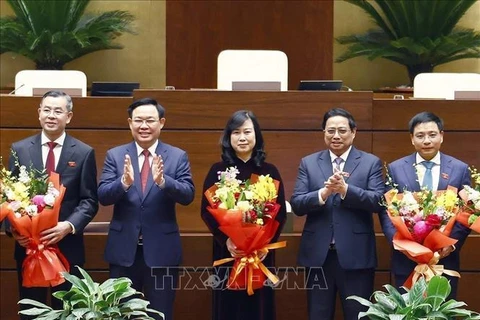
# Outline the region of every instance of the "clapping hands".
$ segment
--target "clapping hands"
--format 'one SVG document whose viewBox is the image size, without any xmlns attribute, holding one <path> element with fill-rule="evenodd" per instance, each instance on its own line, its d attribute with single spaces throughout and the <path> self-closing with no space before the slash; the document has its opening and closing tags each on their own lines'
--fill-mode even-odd
<svg viewBox="0 0 480 320">
<path fill-rule="evenodd" d="M 127 153 L 125 156 L 124 165 L 124 172 L 122 178 L 122 183 L 129 187 L 133 184 L 134 180 L 134 172 L 130 157 Z"/>
<path fill-rule="evenodd" d="M 340 194 L 343 198 L 346 194 L 347 188 L 347 185 L 344 179 L 344 172 L 341 171 L 335 168 L 334 167 L 334 172 L 332 176 L 330 176 L 324 184 L 327 191 L 328 195 L 335 193 L 336 193 Z"/>
</svg>

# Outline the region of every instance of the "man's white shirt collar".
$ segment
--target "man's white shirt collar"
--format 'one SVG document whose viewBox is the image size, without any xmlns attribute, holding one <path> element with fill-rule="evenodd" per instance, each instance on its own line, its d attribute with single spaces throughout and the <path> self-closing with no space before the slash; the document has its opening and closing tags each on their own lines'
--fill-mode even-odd
<svg viewBox="0 0 480 320">
<path fill-rule="evenodd" d="M 347 151 L 343 153 L 340 157 L 341 158 L 342 158 L 344 163 L 346 163 L 346 161 L 352 148 L 352 146 L 350 146 L 347 150 Z M 332 164 L 338 156 L 334 154 L 330 149 L 329 152 L 331 159 Z"/>
<path fill-rule="evenodd" d="M 158 140 L 156 140 L 154 144 L 148 148 L 149 151 L 151 155 L 152 155 L 156 154 L 156 150 L 158 145 Z M 144 150 L 143 148 L 139 146 L 139 145 L 136 141 L 135 143 L 137 150 L 137 156 L 143 155 L 142 154 Z"/>
<path fill-rule="evenodd" d="M 58 146 L 59 145 L 63 147 L 66 136 L 66 133 L 64 131 L 61 136 L 52 142 L 56 142 Z M 41 144 L 44 145 L 51 141 L 45 134 L 42 130 L 41 137 Z"/>
<path fill-rule="evenodd" d="M 440 165 L 440 161 L 441 157 L 440 152 L 437 152 L 437 153 L 430 161 L 436 164 L 436 165 Z M 428 161 L 426 160 L 420 156 L 420 155 L 417 151 L 416 156 L 416 160 L 415 165 L 421 165 L 422 161 Z"/>
</svg>

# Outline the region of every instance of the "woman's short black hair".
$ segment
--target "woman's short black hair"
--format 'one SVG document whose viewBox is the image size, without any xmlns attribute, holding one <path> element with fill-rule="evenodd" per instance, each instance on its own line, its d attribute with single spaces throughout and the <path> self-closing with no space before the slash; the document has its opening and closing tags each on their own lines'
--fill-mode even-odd
<svg viewBox="0 0 480 320">
<path fill-rule="evenodd" d="M 242 126 L 246 120 L 250 119 L 252 121 L 255 133 L 256 143 L 253 149 L 251 158 L 252 158 L 256 166 L 260 167 L 264 163 L 266 156 L 264 149 L 264 141 L 260 127 L 257 119 L 253 112 L 248 110 L 241 110 L 234 113 L 228 121 L 225 128 L 221 139 L 222 157 L 223 161 L 229 164 L 234 164 L 234 159 L 237 158 L 236 153 L 231 144 L 231 140 L 230 139 L 232 132 Z"/>
</svg>

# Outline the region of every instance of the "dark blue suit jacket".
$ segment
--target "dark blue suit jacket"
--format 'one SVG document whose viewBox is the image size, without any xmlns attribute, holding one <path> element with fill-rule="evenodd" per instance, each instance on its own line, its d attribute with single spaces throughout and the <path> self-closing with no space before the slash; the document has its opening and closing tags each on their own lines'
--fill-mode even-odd
<svg viewBox="0 0 480 320">
<path fill-rule="evenodd" d="M 310 267 L 318 267 L 323 265 L 327 255 L 333 234 L 334 236 L 339 262 L 343 269 L 359 269 L 374 268 L 377 262 L 375 236 L 373 222 L 373 213 L 381 210 L 380 203 L 384 190 L 384 183 L 382 175 L 382 164 L 379 158 L 375 156 L 352 147 L 343 171 L 349 174 L 345 179 L 348 186 L 347 193 L 343 201 L 339 194 L 331 195 L 323 206 L 319 204 L 318 190 L 324 187 L 324 182 L 334 173 L 328 149 L 310 155 L 302 159 L 291 203 L 293 211 L 297 216 L 307 215 L 306 221 L 301 239 L 298 263 L 303 266 Z"/>
<path fill-rule="evenodd" d="M 137 151 L 135 142 L 116 147 L 108 151 L 106 157 L 98 191 L 100 203 L 104 205 L 114 205 L 113 217 L 110 224 L 105 253 L 105 258 L 109 263 L 127 267 L 134 263 L 138 239 L 141 232 L 143 239 L 143 248 L 145 263 L 150 267 L 175 266 L 180 264 L 182 254 L 179 230 L 176 219 L 175 206 L 177 202 L 186 206 L 194 200 L 194 189 L 188 157 L 185 151 L 159 141 L 156 151 L 163 158 L 165 187 L 162 189 L 154 183 L 152 175 L 149 175 L 145 193 L 142 193 Z M 131 157 L 134 173 L 134 183 L 126 192 L 123 188 L 121 181 L 126 153 Z"/>
<path fill-rule="evenodd" d="M 58 164 L 55 171 L 59 173 L 60 181 L 66 188 L 66 192 L 63 199 L 59 216 L 59 221 L 69 221 L 75 228 L 75 235 L 68 235 L 58 243 L 60 249 L 72 266 L 75 265 L 83 265 L 85 258 L 83 235 L 83 231 L 86 225 L 91 221 L 98 211 L 97 185 L 96 174 L 97 174 L 94 150 L 91 147 L 67 134 L 65 138 Z M 39 170 L 43 170 L 44 168 L 42 157 L 41 134 L 37 134 L 15 143 L 12 146 L 12 151 L 16 153 L 20 164 L 29 167 L 30 165 Z M 15 252 L 15 259 L 20 260 L 25 257 L 25 249 L 16 243 Z M 11 171 L 15 169 L 14 162 L 14 158 L 10 156 L 9 166 Z"/>
<path fill-rule="evenodd" d="M 439 181 L 438 190 L 445 190 L 449 185 L 456 188 L 460 191 L 464 185 L 470 185 L 471 180 L 468 169 L 468 165 L 450 156 L 440 153 L 440 171 L 441 175 Z M 420 191 L 421 189 L 415 169 L 416 153 L 412 154 L 397 160 L 388 165 L 388 172 L 394 183 L 398 185 L 398 190 Z M 448 269 L 459 270 L 459 252 L 466 238 L 471 230 L 456 222 L 450 236 L 460 241 L 456 245 L 457 250 L 438 262 Z M 412 272 L 416 264 L 399 251 L 394 250 L 392 256 L 392 272 L 401 275 L 407 275 Z M 379 215 L 383 231 L 391 244 L 396 230 L 384 209 Z"/>
</svg>

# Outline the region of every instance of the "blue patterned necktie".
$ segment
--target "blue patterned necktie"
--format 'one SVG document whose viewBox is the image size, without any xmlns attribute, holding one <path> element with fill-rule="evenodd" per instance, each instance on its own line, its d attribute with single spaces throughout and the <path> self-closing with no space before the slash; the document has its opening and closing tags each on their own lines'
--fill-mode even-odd
<svg viewBox="0 0 480 320">
<path fill-rule="evenodd" d="M 432 190 L 433 188 L 433 184 L 432 169 L 435 164 L 434 162 L 430 161 L 423 161 L 422 164 L 426 169 L 422 185 L 422 188 L 426 188 L 428 190 Z"/>
<path fill-rule="evenodd" d="M 337 157 L 334 161 L 336 165 L 335 168 L 339 171 L 341 171 L 341 167 L 340 166 L 343 161 L 344 161 L 341 157 Z"/>
</svg>

